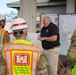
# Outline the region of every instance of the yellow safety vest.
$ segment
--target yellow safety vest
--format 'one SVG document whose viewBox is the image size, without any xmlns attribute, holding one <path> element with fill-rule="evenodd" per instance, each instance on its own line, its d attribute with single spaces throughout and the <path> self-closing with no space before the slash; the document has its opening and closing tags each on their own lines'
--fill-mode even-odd
<svg viewBox="0 0 76 75">
<path fill-rule="evenodd" d="M 1 28 L 0 29 L 0 45 L 4 46 L 5 44 L 10 42 L 9 33 L 5 30 Z"/>
<path fill-rule="evenodd" d="M 23 40 L 16 40 L 10 44 L 8 44 L 3 48 L 3 52 L 6 63 L 7 67 L 6 65 L 7 69 L 7 74 L 10 75 L 35 75 L 36 71 L 36 67 L 38 63 L 38 61 L 40 54 L 40 49 L 31 43 L 31 42 Z"/>
<path fill-rule="evenodd" d="M 76 64 L 75 64 L 73 69 L 72 70 L 72 75 L 76 75 Z"/>
</svg>

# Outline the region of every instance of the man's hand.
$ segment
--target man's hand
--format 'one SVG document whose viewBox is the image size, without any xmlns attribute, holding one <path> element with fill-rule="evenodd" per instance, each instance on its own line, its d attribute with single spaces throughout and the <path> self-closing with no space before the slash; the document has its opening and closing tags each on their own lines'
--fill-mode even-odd
<svg viewBox="0 0 76 75">
<path fill-rule="evenodd" d="M 43 41 L 45 39 L 43 38 L 38 34 L 38 35 L 37 39 L 41 41 Z"/>
<path fill-rule="evenodd" d="M 41 37 L 38 33 L 38 35 L 37 39 L 41 41 L 45 40 L 46 41 L 53 42 L 57 40 L 57 35 L 55 35 L 47 37 Z"/>
</svg>

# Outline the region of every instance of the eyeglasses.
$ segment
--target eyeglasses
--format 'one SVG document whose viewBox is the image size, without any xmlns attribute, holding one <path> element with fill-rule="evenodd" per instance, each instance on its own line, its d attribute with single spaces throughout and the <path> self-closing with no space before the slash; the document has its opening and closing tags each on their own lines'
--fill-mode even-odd
<svg viewBox="0 0 76 75">
<path fill-rule="evenodd" d="M 16 32 L 15 30 L 14 34 L 18 36 L 22 34 L 27 30 L 25 28 L 24 30 L 18 31 Z"/>
</svg>

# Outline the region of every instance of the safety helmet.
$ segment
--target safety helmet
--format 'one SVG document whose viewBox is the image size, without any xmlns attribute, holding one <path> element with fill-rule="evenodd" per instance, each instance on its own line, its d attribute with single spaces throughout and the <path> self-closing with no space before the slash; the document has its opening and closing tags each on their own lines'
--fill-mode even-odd
<svg viewBox="0 0 76 75">
<path fill-rule="evenodd" d="M 24 29 L 28 29 L 28 26 L 26 21 L 22 18 L 17 18 L 13 20 L 13 23 L 11 29 L 14 30 Z"/>
<path fill-rule="evenodd" d="M 5 21 L 5 16 L 1 14 L 0 15 L 0 21 L 3 20 Z"/>
</svg>

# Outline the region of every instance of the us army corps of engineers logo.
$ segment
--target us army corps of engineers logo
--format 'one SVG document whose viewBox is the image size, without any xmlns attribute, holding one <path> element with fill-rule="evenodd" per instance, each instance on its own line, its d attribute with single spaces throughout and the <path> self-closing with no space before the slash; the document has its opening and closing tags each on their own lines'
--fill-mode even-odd
<svg viewBox="0 0 76 75">
<path fill-rule="evenodd" d="M 14 56 L 14 64 L 19 66 L 19 65 L 23 66 L 21 65 L 25 66 L 28 66 L 30 61 L 30 54 L 22 53 L 23 54 L 19 53 L 15 53 Z"/>
</svg>

